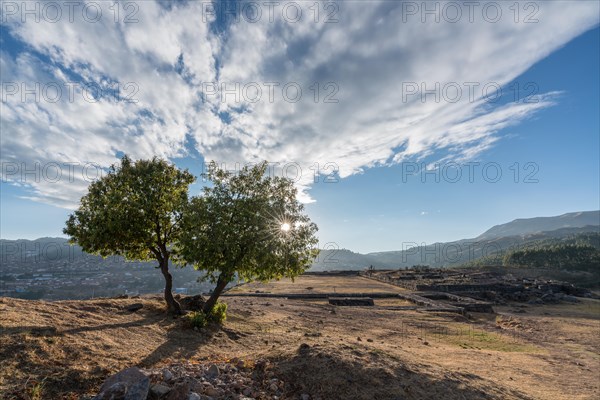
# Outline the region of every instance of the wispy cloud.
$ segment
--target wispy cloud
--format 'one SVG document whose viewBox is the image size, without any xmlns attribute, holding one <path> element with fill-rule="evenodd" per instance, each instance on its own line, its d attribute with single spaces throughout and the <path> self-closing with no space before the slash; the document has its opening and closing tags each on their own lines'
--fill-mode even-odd
<svg viewBox="0 0 600 400">
<path fill-rule="evenodd" d="M 324 174 L 334 170 L 341 179 L 373 167 L 436 154 L 443 149 L 445 158 L 472 159 L 499 140 L 499 132 L 556 103 L 558 93 L 539 93 L 528 102 L 492 102 L 483 88 L 501 88 L 543 58 L 578 35 L 598 24 L 598 2 L 540 2 L 536 23 L 516 22 L 511 14 L 493 23 L 475 14 L 474 20 L 424 22 L 398 2 L 339 2 L 337 8 L 322 9 L 317 18 L 309 3 L 301 3 L 303 19 L 292 23 L 293 9 L 282 17 L 285 1 L 274 10 L 272 21 L 266 8 L 257 21 L 243 16 L 237 21 L 224 21 L 219 12 L 207 12 L 206 2 L 185 2 L 165 6 L 151 1 L 136 2 L 135 22 L 126 21 L 127 9 L 116 18 L 109 2 L 101 2 L 103 19 L 93 23 L 81 18 L 23 23 L 20 17 L 5 16 L 3 24 L 20 46 L 0 52 L 3 75 L 2 163 L 12 163 L 9 173 L 3 167 L 3 178 L 30 185 L 32 199 L 72 209 L 88 184 L 84 174 L 86 166 L 108 167 L 124 152 L 140 158 L 155 155 L 171 158 L 187 154 L 190 144 L 205 158 L 232 164 L 265 159 L 282 164 L 295 162 L 303 169 L 297 183 L 304 191 L 303 200 L 310 201 L 308 190 L 314 180 L 315 162 Z M 12 166 L 37 164 L 59 163 L 73 165 L 74 178 L 55 181 L 41 179 L 24 182 Z M 24 83 L 31 89 L 37 81 L 48 91 L 39 98 L 19 92 L 10 96 L 6 83 Z M 63 90 L 58 101 L 50 101 L 54 83 Z M 80 83 L 94 84 L 96 98 L 86 98 L 90 91 Z M 424 89 L 438 94 L 419 93 Z M 66 95 L 73 89 L 73 100 Z"/>
</svg>

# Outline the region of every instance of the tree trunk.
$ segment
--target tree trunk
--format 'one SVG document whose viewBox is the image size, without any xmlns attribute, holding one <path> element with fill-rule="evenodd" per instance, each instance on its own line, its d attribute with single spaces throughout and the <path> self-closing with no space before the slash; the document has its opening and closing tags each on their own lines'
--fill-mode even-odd
<svg viewBox="0 0 600 400">
<path fill-rule="evenodd" d="M 205 304 L 204 303 L 203 312 L 208 315 L 212 310 L 216 303 L 219 297 L 229 282 L 229 280 L 222 275 L 220 275 L 217 281 L 217 284 L 211 295 Z"/>
<path fill-rule="evenodd" d="M 176 314 L 181 314 L 181 307 L 179 303 L 174 299 L 172 292 L 172 276 L 168 268 L 168 258 L 164 258 L 160 263 L 160 268 L 163 275 L 165 279 L 165 289 L 164 294 L 165 300 L 167 304 L 169 312 Z"/>
</svg>

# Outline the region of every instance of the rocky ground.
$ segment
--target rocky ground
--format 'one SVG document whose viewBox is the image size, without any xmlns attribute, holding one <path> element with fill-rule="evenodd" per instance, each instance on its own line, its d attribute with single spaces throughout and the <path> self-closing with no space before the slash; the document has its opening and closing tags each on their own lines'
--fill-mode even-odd
<svg viewBox="0 0 600 400">
<path fill-rule="evenodd" d="M 191 362 L 177 362 L 164 367 L 151 369 L 128 368 L 110 377 L 102 386 L 98 395 L 90 398 L 96 400 L 112 400 L 127 394 L 130 400 L 162 399 L 175 400 L 193 400 L 234 399 L 244 400 L 257 399 L 280 399 L 285 389 L 285 382 L 275 377 L 274 373 L 268 370 L 268 361 L 260 360 L 254 364 L 235 358 L 224 362 L 209 363 Z M 311 398 L 307 393 L 300 397 L 306 399 Z"/>
<path fill-rule="evenodd" d="M 229 308 L 227 321 L 222 325 L 200 330 L 191 329 L 182 318 L 174 318 L 166 314 L 160 297 L 49 302 L 0 298 L 0 399 L 90 399 L 121 380 L 111 377 L 131 367 L 139 368 L 137 379 L 146 383 L 150 399 L 357 399 L 594 399 L 600 395 L 600 389 L 597 377 L 600 366 L 600 301 L 580 298 L 578 303 L 536 304 L 511 303 L 496 308 L 497 314 L 462 315 L 390 309 L 387 298 L 383 308 L 376 299 L 374 307 L 335 307 L 323 301 L 247 298 L 226 298 Z"/>
</svg>

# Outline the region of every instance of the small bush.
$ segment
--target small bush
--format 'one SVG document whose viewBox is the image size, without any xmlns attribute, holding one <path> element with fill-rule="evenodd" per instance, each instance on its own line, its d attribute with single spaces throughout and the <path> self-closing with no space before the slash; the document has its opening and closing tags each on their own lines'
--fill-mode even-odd
<svg viewBox="0 0 600 400">
<path fill-rule="evenodd" d="M 222 302 L 217 302 L 213 308 L 211 312 L 210 318 L 211 322 L 221 323 L 226 320 L 227 304 Z"/>
<path fill-rule="evenodd" d="M 204 312 L 200 311 L 196 311 L 186 314 L 186 316 L 191 326 L 197 328 L 203 328 L 207 325 L 209 321 L 208 321 Z"/>
<path fill-rule="evenodd" d="M 219 324 L 226 320 L 227 304 L 221 302 L 217 302 L 211 311 L 209 315 L 207 315 L 202 311 L 197 311 L 189 313 L 186 316 L 193 327 L 202 328 L 206 327 L 210 323 L 217 323 Z"/>
</svg>

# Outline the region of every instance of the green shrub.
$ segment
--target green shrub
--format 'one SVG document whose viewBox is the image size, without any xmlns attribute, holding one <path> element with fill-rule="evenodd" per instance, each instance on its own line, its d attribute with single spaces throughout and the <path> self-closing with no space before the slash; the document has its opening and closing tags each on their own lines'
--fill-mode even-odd
<svg viewBox="0 0 600 400">
<path fill-rule="evenodd" d="M 208 323 L 209 322 L 204 313 L 205 312 L 199 311 L 196 311 L 186 314 L 186 318 L 187 318 L 191 326 L 195 328 L 204 328 Z"/>
<path fill-rule="evenodd" d="M 227 304 L 222 302 L 217 302 L 213 308 L 211 312 L 210 318 L 211 322 L 221 323 L 226 320 Z"/>
<path fill-rule="evenodd" d="M 227 304 L 221 302 L 217 302 L 213 308 L 209 315 L 207 315 L 202 311 L 197 311 L 189 313 L 186 316 L 189 322 L 192 327 L 200 328 L 204 328 L 210 323 L 217 323 L 219 324 L 226 320 Z"/>
</svg>

